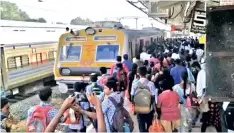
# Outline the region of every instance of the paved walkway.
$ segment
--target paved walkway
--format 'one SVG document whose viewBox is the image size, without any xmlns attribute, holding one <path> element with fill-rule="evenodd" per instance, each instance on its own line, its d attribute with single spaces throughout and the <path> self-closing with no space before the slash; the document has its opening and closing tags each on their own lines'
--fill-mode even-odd
<svg viewBox="0 0 234 133">
<path fill-rule="evenodd" d="M 134 122 L 134 131 L 132 132 L 139 132 L 138 124 L 136 116 L 131 113 L 131 116 Z M 131 109 L 129 100 L 125 99 L 124 106 L 130 113 L 131 111 Z M 94 130 L 93 125 L 91 125 L 88 127 L 86 132 L 95 132 L 95 128 Z M 211 127 L 208 127 L 206 132 L 216 132 L 215 128 Z M 200 127 L 200 126 L 197 127 L 192 129 L 192 132 L 201 132 Z"/>
</svg>

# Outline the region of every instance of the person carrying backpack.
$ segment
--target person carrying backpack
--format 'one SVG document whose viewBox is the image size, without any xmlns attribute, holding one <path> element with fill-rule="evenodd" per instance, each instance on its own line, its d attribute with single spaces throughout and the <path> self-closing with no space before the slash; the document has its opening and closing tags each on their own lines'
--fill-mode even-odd
<svg viewBox="0 0 234 133">
<path fill-rule="evenodd" d="M 126 65 L 121 63 L 123 62 L 122 61 L 122 57 L 121 56 L 117 56 L 117 60 L 116 58 L 117 62 L 117 63 L 113 64 L 110 70 L 110 75 L 114 75 L 113 74 L 116 70 L 116 68 L 117 64 L 122 64 L 122 66 L 123 66 L 123 69 L 127 74 L 129 71 Z"/>
<path fill-rule="evenodd" d="M 104 114 L 106 125 L 107 132 L 132 132 L 134 128 L 134 124 L 133 121 L 130 116 L 129 112 L 125 109 L 123 105 L 124 101 L 123 97 L 121 95 L 118 91 L 117 87 L 116 80 L 114 77 L 110 77 L 107 82 L 104 88 L 105 90 L 105 95 L 108 95 L 108 98 L 103 100 L 102 105 L 102 110 Z"/>
<path fill-rule="evenodd" d="M 140 78 L 137 82 L 133 83 L 131 93 L 133 104 L 135 106 L 134 113 L 136 113 L 140 132 L 148 132 L 149 127 L 152 125 L 152 119 L 153 121 L 155 103 L 157 103 L 157 91 L 153 82 L 152 82 L 147 79 L 146 78 L 147 71 L 146 67 L 141 67 L 139 68 L 138 69 L 138 74 L 140 77 Z"/>
<path fill-rule="evenodd" d="M 104 113 L 105 124 L 107 132 L 132 132 L 134 128 L 134 125 L 132 120 L 128 112 L 123 106 L 124 99 L 123 99 L 121 94 L 120 93 L 117 88 L 117 80 L 113 77 L 109 77 L 104 87 L 104 92 L 100 97 L 101 104 L 103 115 Z M 92 112 L 86 111 L 81 110 L 81 113 L 93 119 L 97 119 L 96 118 L 92 116 L 96 113 Z M 95 104 L 91 102 L 93 106 Z"/>
<path fill-rule="evenodd" d="M 112 76 L 117 80 L 118 84 L 118 89 L 120 92 L 124 92 L 127 88 L 127 74 L 129 74 L 125 71 L 124 70 L 122 65 L 123 65 L 122 63 L 118 63 L 117 65 L 116 63 L 116 67 Z"/>
<path fill-rule="evenodd" d="M 49 123 L 55 116 L 58 112 L 52 104 L 50 104 L 50 102 L 52 94 L 52 89 L 49 87 L 47 87 L 43 89 L 39 92 L 39 97 L 41 101 L 42 102 L 34 107 L 33 107 L 28 110 L 27 128 L 27 132 L 44 132 Z"/>
</svg>

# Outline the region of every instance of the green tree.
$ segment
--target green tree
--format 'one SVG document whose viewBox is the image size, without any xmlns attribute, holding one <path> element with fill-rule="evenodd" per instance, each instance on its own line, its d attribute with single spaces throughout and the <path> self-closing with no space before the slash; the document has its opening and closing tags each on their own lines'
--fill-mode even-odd
<svg viewBox="0 0 234 133">
<path fill-rule="evenodd" d="M 1 19 L 6 20 L 22 21 L 37 22 L 46 23 L 46 20 L 44 18 L 34 19 L 30 18 L 28 14 L 24 11 L 23 11 L 20 9 L 18 7 L 15 3 L 13 3 L 5 1 L 0 1 L 1 7 L 0 5 Z"/>
<path fill-rule="evenodd" d="M 9 2 L 5 1 L 1 1 L 1 19 L 8 20 L 24 21 L 30 19 L 27 13 L 17 8 L 19 7 L 14 3 Z"/>
<path fill-rule="evenodd" d="M 82 19 L 81 17 L 77 17 L 73 19 L 72 19 L 70 23 L 70 24 L 75 25 L 89 25 L 93 23 L 90 19 L 86 18 L 88 19 Z"/>
<path fill-rule="evenodd" d="M 38 22 L 42 23 L 46 23 L 46 20 L 44 18 L 40 18 L 39 17 Z"/>
</svg>

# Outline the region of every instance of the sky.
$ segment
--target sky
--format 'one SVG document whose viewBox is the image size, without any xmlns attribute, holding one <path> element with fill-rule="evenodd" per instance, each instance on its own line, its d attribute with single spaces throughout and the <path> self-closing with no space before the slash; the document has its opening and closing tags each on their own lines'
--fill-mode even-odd
<svg viewBox="0 0 234 133">
<path fill-rule="evenodd" d="M 32 18 L 37 18 L 41 17 L 45 18 L 48 22 L 59 22 L 70 23 L 70 21 L 74 18 L 78 17 L 87 18 L 91 19 L 92 21 L 111 20 L 116 20 L 116 17 L 131 16 L 133 16 L 140 17 L 138 21 L 138 28 L 140 29 L 143 27 L 151 27 L 153 23 L 153 27 L 161 28 L 165 26 L 162 23 L 155 21 L 147 17 L 148 16 L 124 0 L 42 0 L 45 2 L 38 2 L 38 0 L 1 0 L 3 1 L 7 1 L 12 2 L 17 4 L 20 9 L 27 12 L 28 15 Z M 131 28 L 136 28 L 136 23 L 135 19 L 122 19 L 121 22 L 123 25 L 127 25 Z"/>
</svg>

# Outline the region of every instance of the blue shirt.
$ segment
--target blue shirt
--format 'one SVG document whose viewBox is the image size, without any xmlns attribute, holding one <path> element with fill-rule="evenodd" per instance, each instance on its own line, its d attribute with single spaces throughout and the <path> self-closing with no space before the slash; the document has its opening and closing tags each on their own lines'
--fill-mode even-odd
<svg viewBox="0 0 234 133">
<path fill-rule="evenodd" d="M 178 84 L 181 83 L 182 79 L 181 76 L 182 78 L 182 73 L 187 71 L 185 67 L 176 65 L 176 66 L 171 69 L 170 74 L 173 78 L 174 80 L 174 84 Z"/>
<path fill-rule="evenodd" d="M 104 116 L 106 127 L 107 132 L 111 132 L 110 127 L 112 125 L 113 121 L 113 117 L 116 109 L 113 103 L 107 98 L 103 100 L 102 105 L 102 111 L 104 115 Z M 122 97 L 121 93 L 117 92 L 114 92 L 107 97 L 112 97 L 117 101 L 115 102 L 120 103 L 121 97 Z"/>
<path fill-rule="evenodd" d="M 123 63 L 124 64 L 126 65 L 129 71 L 131 71 L 132 67 L 133 62 L 132 64 L 132 62 L 128 60 L 124 60 Z"/>
</svg>

